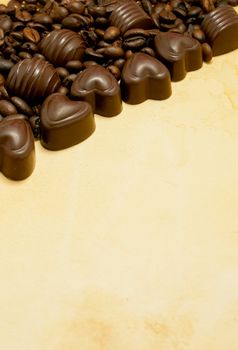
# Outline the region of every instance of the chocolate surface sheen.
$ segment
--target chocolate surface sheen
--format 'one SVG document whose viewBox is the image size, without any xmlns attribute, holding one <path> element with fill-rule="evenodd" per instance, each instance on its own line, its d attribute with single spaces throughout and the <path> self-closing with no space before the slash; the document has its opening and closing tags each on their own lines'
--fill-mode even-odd
<svg viewBox="0 0 238 350">
<path fill-rule="evenodd" d="M 55 30 L 51 32 L 42 39 L 38 46 L 41 53 L 52 63 L 57 66 L 61 66 L 65 65 L 68 61 L 73 60 L 81 60 L 84 54 L 85 48 L 85 43 L 81 35 L 76 33 L 73 31 L 66 29 L 62 29 L 58 30 Z"/>
<path fill-rule="evenodd" d="M 178 33 L 169 32 L 161 33 L 157 34 L 154 40 L 156 53 L 158 58 L 167 66 L 170 72 L 172 81 L 178 81 L 183 79 L 188 71 L 193 71 L 201 68 L 203 63 L 201 46 L 199 42 L 195 39 L 191 37 L 183 35 Z"/>
<path fill-rule="evenodd" d="M 223 54 L 231 51 L 238 48 L 238 15 L 234 9 L 230 6 L 222 6 L 215 9 L 215 10 L 206 15 L 206 16 L 202 23 L 202 29 L 205 33 L 208 41 L 212 48 L 213 54 L 215 56 Z"/>
<path fill-rule="evenodd" d="M 111 25 L 119 27 L 120 31 L 123 33 L 130 29 L 135 28 L 149 29 L 154 27 L 153 21 L 152 20 L 147 14 L 135 1 L 131 0 L 126 0 L 128 1 L 123 1 L 114 9 L 109 18 Z"/>
<path fill-rule="evenodd" d="M 148 99 L 162 100 L 168 98 L 171 94 L 171 86 L 170 75 L 168 70 L 159 60 L 144 53 L 136 53 L 129 58 L 125 64 L 123 68 L 121 79 L 121 85 L 122 97 L 124 101 L 130 104 L 138 104 Z"/>
<path fill-rule="evenodd" d="M 47 97 L 42 106 L 41 113 L 41 142 L 44 147 L 51 150 L 58 150 L 70 147 L 83 141 L 93 133 L 95 129 L 95 121 L 91 107 L 87 102 L 81 101 L 73 101 L 63 94 L 56 93 Z"/>
<path fill-rule="evenodd" d="M 0 123 L 0 171 L 7 177 L 14 180 L 22 180 L 30 176 L 34 169 L 35 165 L 35 154 L 34 139 L 30 125 L 24 118 L 18 117 L 15 118 L 10 116 L 3 119 Z"/>
<path fill-rule="evenodd" d="M 12 94 L 27 100 L 31 102 L 40 102 L 47 96 L 57 90 L 60 85 L 60 80 L 57 72 L 53 66 L 49 62 L 39 59 L 34 58 L 30 59 L 25 59 L 13 66 L 9 73 L 6 84 L 7 90 Z"/>
<path fill-rule="evenodd" d="M 122 105 L 120 89 L 117 81 L 113 75 L 106 69 L 98 65 L 87 67 L 85 70 L 78 74 L 72 85 L 71 90 L 71 94 L 72 98 L 87 101 L 91 105 L 94 112 L 98 114 L 103 116 L 110 117 L 114 116 L 120 113 L 122 109 Z"/>
</svg>

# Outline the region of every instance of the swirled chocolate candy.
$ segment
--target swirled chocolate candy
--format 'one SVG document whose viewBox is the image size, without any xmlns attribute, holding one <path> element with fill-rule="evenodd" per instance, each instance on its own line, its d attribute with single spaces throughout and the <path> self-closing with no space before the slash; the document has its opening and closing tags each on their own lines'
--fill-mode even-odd
<svg viewBox="0 0 238 350">
<path fill-rule="evenodd" d="M 35 156 L 34 139 L 30 125 L 24 118 L 19 117 L 12 117 L 10 116 L 3 119 L 0 123 L 0 171 L 7 177 L 14 180 L 22 180 L 30 176 L 34 169 L 35 165 Z"/>
<path fill-rule="evenodd" d="M 208 14 L 206 16 L 202 23 L 202 29 L 205 33 L 208 42 L 212 48 L 213 54 L 215 56 L 223 54 L 238 48 L 238 15 L 236 11 L 230 6 L 222 6 L 217 8 Z"/>
<path fill-rule="evenodd" d="M 122 97 L 124 101 L 130 104 L 138 104 L 148 99 L 161 100 L 168 98 L 171 94 L 171 86 L 170 75 L 168 70 L 159 60 L 144 53 L 136 53 L 129 58 L 126 62 L 123 68 L 121 79 L 121 87 Z"/>
<path fill-rule="evenodd" d="M 98 65 L 93 65 L 95 66 L 90 66 L 86 69 L 78 74 L 72 85 L 71 90 L 71 94 L 72 98 L 87 101 L 92 107 L 94 112 L 98 114 L 103 116 L 110 117 L 114 116 L 120 113 L 122 109 L 122 105 L 120 89 L 117 81 L 113 75 L 106 69 Z"/>
<path fill-rule="evenodd" d="M 68 61 L 73 60 L 81 60 L 84 54 L 85 48 L 85 43 L 81 35 L 76 33 L 73 31 L 66 29 L 62 29 L 58 30 L 55 30 L 46 35 L 41 41 L 38 46 L 41 53 L 52 63 L 57 66 L 61 66 L 65 65 Z"/>
<path fill-rule="evenodd" d="M 27 100 L 34 103 L 42 101 L 45 97 L 57 90 L 60 85 L 60 80 L 57 72 L 53 66 L 48 62 L 44 60 L 40 59 L 33 58 L 31 59 L 25 59 L 17 63 L 10 71 L 7 79 L 6 86 L 8 91 L 12 94 Z"/>
<path fill-rule="evenodd" d="M 52 150 L 58 150 L 70 147 L 83 141 L 93 133 L 95 129 L 95 121 L 91 107 L 87 102 L 81 101 L 73 101 L 63 94 L 56 93 L 47 97 L 42 105 L 41 114 L 41 144 L 46 148 Z"/>
<path fill-rule="evenodd" d="M 161 32 L 155 36 L 154 40 L 156 53 L 158 58 L 167 66 L 170 72 L 172 81 L 179 81 L 183 79 L 188 71 L 193 71 L 198 69 L 202 67 L 203 62 L 202 55 L 202 51 L 200 43 L 195 39 L 191 37 L 183 35 L 178 33 L 168 32 L 163 33 Z"/>
<path fill-rule="evenodd" d="M 120 31 L 123 33 L 130 29 L 135 28 L 149 29 L 154 27 L 153 21 L 152 20 L 147 14 L 135 1 L 131 0 L 127 0 L 120 3 L 112 12 L 109 18 L 111 25 L 119 27 Z"/>
</svg>

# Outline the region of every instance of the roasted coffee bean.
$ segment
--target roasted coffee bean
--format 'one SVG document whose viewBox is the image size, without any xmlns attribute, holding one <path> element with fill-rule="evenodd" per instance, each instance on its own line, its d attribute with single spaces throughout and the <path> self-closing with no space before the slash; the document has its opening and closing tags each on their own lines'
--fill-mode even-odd
<svg viewBox="0 0 238 350">
<path fill-rule="evenodd" d="M 192 36 L 196 39 L 201 43 L 203 43 L 205 40 L 205 33 L 199 28 L 195 28 L 192 33 Z"/>
<path fill-rule="evenodd" d="M 8 93 L 5 87 L 3 85 L 1 86 L 0 87 L 0 99 L 8 99 L 9 97 Z"/>
<path fill-rule="evenodd" d="M 45 60 L 45 58 L 42 54 L 38 53 L 35 53 L 34 56 L 35 58 L 39 58 L 40 59 Z"/>
<path fill-rule="evenodd" d="M 152 8 L 153 10 L 151 2 L 148 0 L 141 0 L 141 4 L 145 12 L 147 12 L 150 16 L 152 13 Z"/>
<path fill-rule="evenodd" d="M 150 35 L 148 31 L 141 28 L 134 28 L 127 30 L 123 35 L 123 37 L 124 39 L 132 37 L 139 36 L 143 37 L 148 38 Z"/>
<path fill-rule="evenodd" d="M 200 7 L 196 6 L 191 6 L 188 11 L 188 14 L 186 14 L 190 17 L 195 17 L 199 16 L 200 12 L 201 14 L 202 9 Z"/>
<path fill-rule="evenodd" d="M 156 55 L 155 52 L 152 48 L 148 47 L 145 47 L 141 49 L 141 52 L 143 52 L 153 57 L 157 56 Z"/>
<path fill-rule="evenodd" d="M 111 65 L 107 66 L 107 68 L 112 75 L 118 80 L 120 79 L 121 75 L 120 69 L 116 66 L 114 65 Z"/>
<path fill-rule="evenodd" d="M 85 53 L 85 55 L 86 59 L 95 61 L 99 63 L 103 63 L 105 60 L 105 58 L 103 54 L 104 53 L 103 49 L 98 49 L 95 51 L 91 48 L 86 48 Z M 101 50 L 103 51 L 101 52 L 100 50 Z"/>
<path fill-rule="evenodd" d="M 67 10 L 72 13 L 74 13 L 83 14 L 85 9 L 85 5 L 81 2 L 75 1 L 71 1 L 73 2 L 69 2 L 67 6 Z"/>
<path fill-rule="evenodd" d="M 25 27 L 23 31 L 23 34 L 26 40 L 28 41 L 36 44 L 39 43 L 39 42 L 41 38 L 39 32 L 33 28 L 27 27 Z"/>
<path fill-rule="evenodd" d="M 13 30 L 10 34 L 11 37 L 15 39 L 15 40 L 19 42 L 23 41 L 24 37 L 22 32 L 13 32 Z"/>
<path fill-rule="evenodd" d="M 182 34 L 183 32 L 184 34 L 187 28 L 185 24 L 183 23 L 181 23 L 177 25 L 175 29 L 178 29 L 178 32 Z"/>
<path fill-rule="evenodd" d="M 13 23 L 11 19 L 8 15 L 0 15 L 0 28 L 2 28 L 5 33 L 9 32 L 11 30 L 12 24 Z"/>
<path fill-rule="evenodd" d="M 99 64 L 95 61 L 91 60 L 88 60 L 84 61 L 84 64 L 85 68 L 89 67 L 93 65 L 97 65 Z"/>
<path fill-rule="evenodd" d="M 63 85 L 68 88 L 70 88 L 73 82 L 77 76 L 77 74 L 71 74 L 67 76 L 63 81 Z"/>
<path fill-rule="evenodd" d="M 5 41 L 4 40 L 4 32 L 2 28 L 0 28 L 0 46 L 2 46 L 3 45 Z"/>
<path fill-rule="evenodd" d="M 105 31 L 104 30 L 100 28 L 96 28 L 95 30 L 95 34 L 98 35 L 96 36 L 102 39 L 104 38 L 104 35 Z"/>
<path fill-rule="evenodd" d="M 48 26 L 52 24 L 53 22 L 53 20 L 48 14 L 44 13 L 38 13 L 34 15 L 32 19 L 34 22 L 39 23 L 43 25 Z"/>
<path fill-rule="evenodd" d="M 94 23 L 95 27 L 104 28 L 106 28 L 108 26 L 109 22 L 109 20 L 107 18 L 103 17 L 97 17 Z"/>
<path fill-rule="evenodd" d="M 25 26 L 22 22 L 18 21 L 14 22 L 12 24 L 12 31 L 19 31 L 23 30 Z"/>
<path fill-rule="evenodd" d="M 164 8 L 160 13 L 159 16 L 160 22 L 164 24 L 173 24 L 175 22 L 176 18 L 175 14 L 173 12 L 165 10 Z"/>
<path fill-rule="evenodd" d="M 40 33 L 43 33 L 47 31 L 47 26 L 46 26 L 42 24 L 33 22 L 29 22 L 28 24 L 27 22 L 27 26 L 36 30 Z"/>
<path fill-rule="evenodd" d="M 125 53 L 125 58 L 128 59 L 134 54 L 132 50 L 127 50 Z"/>
<path fill-rule="evenodd" d="M 81 71 L 84 67 L 83 63 L 81 61 L 77 60 L 71 60 L 66 63 L 65 67 L 68 71 L 72 73 Z"/>
<path fill-rule="evenodd" d="M 58 7 L 54 7 L 50 13 L 50 17 L 55 21 L 61 22 L 64 18 L 68 16 L 69 12 L 64 6 L 56 6 Z"/>
<path fill-rule="evenodd" d="M 120 58 L 114 61 L 114 66 L 118 67 L 121 71 L 124 65 L 126 60 L 124 58 Z"/>
<path fill-rule="evenodd" d="M 14 53 L 13 52 L 10 56 L 10 59 L 15 63 L 19 63 L 17 62 L 21 61 L 21 58 L 17 55 Z"/>
<path fill-rule="evenodd" d="M 5 74 L 9 72 L 10 70 L 14 65 L 14 63 L 7 59 L 0 57 L 0 72 L 1 74 Z"/>
<path fill-rule="evenodd" d="M 7 13 L 6 12 L 6 6 L 4 4 L 0 4 L 0 15 Z"/>
<path fill-rule="evenodd" d="M 17 108 L 18 112 L 23 114 L 29 117 L 33 115 L 34 113 L 32 109 L 24 100 L 19 97 L 15 96 L 14 96 L 10 98 L 11 101 L 15 106 Z"/>
<path fill-rule="evenodd" d="M 120 35 L 120 29 L 118 27 L 112 26 L 110 26 L 105 30 L 103 39 L 108 42 L 112 42 L 117 39 Z"/>
<path fill-rule="evenodd" d="M 144 37 L 138 36 L 134 36 L 136 37 L 130 37 L 124 40 L 123 45 L 123 49 L 126 50 L 130 49 L 133 50 L 138 50 L 145 46 L 146 44 L 146 39 Z"/>
<path fill-rule="evenodd" d="M 13 47 L 9 46 L 6 47 L 6 49 L 5 47 L 3 51 L 5 58 L 9 58 L 11 54 L 15 54 L 16 52 L 16 51 Z"/>
<path fill-rule="evenodd" d="M 88 12 L 94 17 L 105 17 L 107 13 L 106 12 L 106 8 L 103 6 L 89 6 L 88 8 Z"/>
<path fill-rule="evenodd" d="M 62 80 L 66 78 L 68 76 L 69 76 L 70 73 L 69 72 L 66 68 L 62 67 L 57 67 L 56 70 L 58 72 L 59 76 L 61 79 Z"/>
<path fill-rule="evenodd" d="M 103 52 L 105 56 L 105 57 L 117 59 L 119 58 L 123 58 L 124 56 L 124 50 L 120 47 L 110 46 L 103 48 Z"/>
<path fill-rule="evenodd" d="M 18 55 L 21 59 L 32 58 L 32 56 L 29 52 L 21 51 L 18 53 Z"/>
<path fill-rule="evenodd" d="M 151 13 L 158 16 L 165 7 L 165 4 L 163 4 L 159 2 L 153 9 L 153 13 Z"/>
<path fill-rule="evenodd" d="M 97 34 L 92 30 L 81 30 L 80 33 L 82 36 L 84 40 L 87 44 L 90 47 L 95 46 L 98 39 Z"/>
<path fill-rule="evenodd" d="M 29 12 L 24 10 L 22 11 L 18 9 L 16 9 L 15 16 L 15 18 L 19 21 L 23 22 L 24 23 L 31 21 L 32 17 L 32 16 Z"/>
<path fill-rule="evenodd" d="M 60 86 L 58 90 L 56 91 L 59 93 L 63 93 L 61 94 L 68 95 L 69 93 L 69 89 L 68 88 L 64 86 Z"/>
<path fill-rule="evenodd" d="M 70 15 L 64 18 L 62 22 L 62 27 L 73 30 L 79 30 L 80 28 L 87 27 L 88 23 L 87 19 L 84 16 L 76 14 L 72 14 L 74 15 Z"/>
<path fill-rule="evenodd" d="M 97 47 L 100 48 L 104 48 L 110 46 L 111 46 L 111 44 L 107 42 L 103 41 L 105 40 L 101 40 L 97 43 Z"/>
<path fill-rule="evenodd" d="M 178 17 L 182 19 L 185 19 L 187 15 L 187 13 L 186 9 L 180 8 L 181 7 L 177 7 L 172 10 L 174 14 Z"/>
<path fill-rule="evenodd" d="M 212 60 L 213 54 L 211 46 L 207 43 L 202 43 L 202 51 L 203 61 L 206 62 L 210 62 Z"/>
<path fill-rule="evenodd" d="M 38 51 L 38 48 L 36 44 L 32 42 L 26 42 L 22 45 L 22 49 L 25 51 L 29 52 L 34 53 Z"/>
<path fill-rule="evenodd" d="M 1 73 L 0 76 L 0 86 L 4 85 L 5 81 L 5 79 L 3 75 Z"/>
<path fill-rule="evenodd" d="M 5 117 L 12 114 L 17 114 L 17 110 L 14 104 L 7 100 L 0 100 L 0 114 L 4 117 Z"/>
</svg>

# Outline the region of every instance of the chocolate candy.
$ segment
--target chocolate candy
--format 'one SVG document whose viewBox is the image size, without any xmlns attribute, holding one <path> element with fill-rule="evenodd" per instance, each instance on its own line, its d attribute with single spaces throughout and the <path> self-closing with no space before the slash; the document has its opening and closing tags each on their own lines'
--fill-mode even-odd
<svg viewBox="0 0 238 350">
<path fill-rule="evenodd" d="M 87 101 L 92 107 L 94 112 L 98 114 L 103 116 L 110 117 L 114 116 L 120 113 L 122 109 L 122 106 L 120 90 L 118 83 L 114 76 L 106 69 L 98 65 L 87 67 L 85 70 L 78 74 L 72 85 L 71 90 L 71 94 L 72 98 Z"/>
<path fill-rule="evenodd" d="M 223 54 L 238 48 L 238 16 L 235 10 L 230 6 L 222 6 L 217 8 L 213 11 L 206 15 L 206 16 L 202 23 L 202 29 L 205 33 L 208 42 L 212 48 L 213 54 L 215 56 Z"/>
<path fill-rule="evenodd" d="M 195 39 L 189 36 L 186 36 L 182 34 L 170 32 L 163 33 L 161 32 L 155 36 L 154 42 L 155 44 L 155 49 L 158 57 L 168 68 L 170 72 L 172 81 L 179 81 L 183 79 L 186 75 L 187 71 L 193 71 L 198 69 L 202 67 L 203 62 L 202 55 L 202 51 L 200 43 Z"/>
<path fill-rule="evenodd" d="M 23 98 L 32 102 L 38 102 L 42 101 L 45 97 L 57 90 L 60 85 L 60 80 L 57 72 L 53 66 L 49 62 L 39 59 L 33 58 L 31 59 L 25 59 L 14 65 L 9 74 L 7 80 L 6 84 L 7 88 L 11 95 L 15 95 Z"/>
<path fill-rule="evenodd" d="M 148 99 L 161 100 L 168 98 L 171 94 L 171 88 L 170 75 L 168 69 L 160 62 L 155 58 L 148 55 L 144 53 L 136 53 L 129 58 L 124 66 L 122 73 L 121 80 L 121 85 L 122 97 L 124 101 L 130 104 L 138 104 Z"/>
<path fill-rule="evenodd" d="M 30 125 L 24 118 L 19 117 L 12 117 L 10 116 L 3 119 L 0 123 L 0 171 L 7 177 L 14 180 L 22 180 L 30 176 L 34 169 L 35 165 L 35 156 L 34 139 Z"/>
<path fill-rule="evenodd" d="M 52 63 L 57 66 L 61 66 L 65 65 L 68 61 L 75 60 L 81 60 L 84 54 L 85 48 L 85 44 L 83 39 L 81 35 L 74 32 L 74 31 L 66 29 L 62 29 L 60 30 L 55 30 L 51 32 L 42 39 L 38 47 L 41 53 Z"/>
<path fill-rule="evenodd" d="M 60 93 L 56 93 L 47 97 L 42 106 L 41 113 L 41 144 L 46 148 L 52 150 L 58 150 L 73 146 L 83 141 L 93 133 L 95 129 L 95 121 L 91 107 L 87 102 L 81 101 L 72 101 L 66 96 Z"/>
<path fill-rule="evenodd" d="M 146 29 L 153 28 L 154 26 L 152 19 L 148 16 L 144 10 L 135 2 L 132 0 L 128 0 L 120 3 L 112 12 L 109 18 L 111 25 L 119 27 L 122 33 L 123 33 L 132 28 L 139 28 Z"/>
</svg>

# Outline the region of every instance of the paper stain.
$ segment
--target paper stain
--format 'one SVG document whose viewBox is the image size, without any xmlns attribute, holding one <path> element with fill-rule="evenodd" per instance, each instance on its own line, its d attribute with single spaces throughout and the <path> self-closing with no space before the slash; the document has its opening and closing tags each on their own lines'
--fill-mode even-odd
<svg viewBox="0 0 238 350">
<path fill-rule="evenodd" d="M 193 315 L 186 312 L 179 312 L 178 308 L 168 307 L 162 313 L 158 310 L 152 313 L 148 310 L 147 313 L 145 305 L 141 307 L 132 300 L 123 299 L 118 296 L 94 290 L 86 293 L 80 303 L 73 301 L 68 306 L 68 315 L 57 322 L 47 335 L 45 350 L 136 350 L 152 350 L 169 349 L 184 350 L 189 348 L 190 340 L 193 334 L 194 328 L 194 322 Z"/>
</svg>

